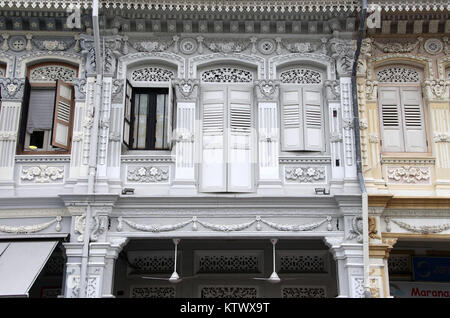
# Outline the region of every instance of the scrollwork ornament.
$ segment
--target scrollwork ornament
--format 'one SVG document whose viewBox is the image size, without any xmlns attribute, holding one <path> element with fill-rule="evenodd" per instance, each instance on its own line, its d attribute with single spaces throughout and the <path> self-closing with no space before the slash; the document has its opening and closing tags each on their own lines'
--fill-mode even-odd
<svg viewBox="0 0 450 318">
<path fill-rule="evenodd" d="M 199 79 L 175 79 L 173 82 L 175 86 L 177 99 L 182 100 L 195 100 L 197 97 L 197 92 L 199 83 Z"/>
<path fill-rule="evenodd" d="M 120 79 L 114 79 L 112 83 L 112 102 L 120 103 L 122 101 L 123 97 L 123 95 L 124 81 Z"/>
<path fill-rule="evenodd" d="M 395 43 L 391 42 L 387 43 L 382 43 L 375 41 L 373 41 L 374 46 L 375 46 L 380 50 L 385 53 L 410 53 L 417 47 L 420 42 L 419 40 L 414 41 L 416 42 L 400 43 Z"/>
<path fill-rule="evenodd" d="M 327 92 L 327 98 L 330 100 L 339 100 L 340 98 L 340 84 L 339 80 L 327 80 L 324 82 Z"/>
<path fill-rule="evenodd" d="M 430 167 L 403 166 L 398 167 L 387 167 L 387 175 L 388 179 L 395 183 L 422 183 L 427 182 L 430 178 Z"/>
<path fill-rule="evenodd" d="M 347 41 L 345 41 L 340 39 L 334 38 L 329 41 L 330 45 L 331 52 L 332 52 L 331 56 L 336 59 L 337 70 L 338 74 L 343 75 L 347 75 L 351 73 L 353 65 L 354 54 L 355 50 L 353 43 L 351 44 Z"/>
<path fill-rule="evenodd" d="M 24 88 L 25 78 L 0 78 L 1 91 L 2 95 L 2 100 L 22 100 L 24 91 Z"/>
<path fill-rule="evenodd" d="M 54 182 L 60 179 L 64 179 L 64 167 L 55 167 L 44 165 L 38 165 L 40 166 L 27 167 L 23 167 L 21 173 L 22 171 L 21 179 L 39 183 L 45 183 Z"/>
<path fill-rule="evenodd" d="M 362 243 L 363 241 L 363 220 L 361 216 L 355 216 L 351 221 L 351 227 L 347 236 L 347 239 L 351 240 L 356 238 L 357 243 Z"/>
<path fill-rule="evenodd" d="M 435 133 L 433 140 L 438 143 L 439 142 L 443 142 L 450 143 L 450 134 L 446 133 Z"/>
<path fill-rule="evenodd" d="M 447 82 L 444 80 L 439 80 L 432 78 L 424 81 L 423 87 L 425 88 L 427 98 L 430 99 L 443 99 L 446 92 Z"/>
<path fill-rule="evenodd" d="M 86 96 L 86 82 L 87 82 L 85 78 L 79 79 L 80 78 L 75 78 L 73 81 L 74 88 L 75 92 L 75 99 L 78 100 L 85 100 Z"/>
<path fill-rule="evenodd" d="M 270 80 L 257 80 L 256 82 L 255 80 L 255 85 L 256 95 L 259 100 L 277 100 L 279 93 L 280 81 Z"/>
</svg>

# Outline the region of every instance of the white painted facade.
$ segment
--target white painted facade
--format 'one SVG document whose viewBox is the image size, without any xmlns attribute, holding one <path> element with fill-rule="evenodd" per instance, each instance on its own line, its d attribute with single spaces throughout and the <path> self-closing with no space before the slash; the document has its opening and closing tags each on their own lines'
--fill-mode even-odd
<svg viewBox="0 0 450 318">
<path fill-rule="evenodd" d="M 61 296 L 81 297 L 79 284 L 82 265 L 86 214 L 91 213 L 87 265 L 86 297 L 130 297 L 134 295 L 166 295 L 179 297 L 224 296 L 223 285 L 227 285 L 233 295 L 264 297 L 363 297 L 363 279 L 361 195 L 356 173 L 352 100 L 351 70 L 355 45 L 353 38 L 355 26 L 349 12 L 316 14 L 300 13 L 295 17 L 287 13 L 268 13 L 270 19 L 251 12 L 245 15 L 202 11 L 170 15 L 164 11 L 143 11 L 142 15 L 133 9 L 101 9 L 102 74 L 95 74 L 96 59 L 89 15 L 82 14 L 83 28 L 76 30 L 32 26 L 34 16 L 17 19 L 1 16 L 10 23 L 20 22 L 30 26 L 1 32 L 0 61 L 6 67 L 1 82 L 2 101 L 0 118 L 0 240 L 48 238 L 63 241 L 66 263 Z M 46 62 L 47 71 L 40 80 L 48 84 L 64 77 L 62 72 L 49 73 L 52 65 L 69 64 L 78 72 L 67 80 L 74 90 L 70 131 L 59 137 L 72 139 L 70 150 L 62 153 L 19 150 L 25 83 L 29 67 Z M 138 88 L 167 88 L 168 103 L 166 132 L 170 147 L 166 150 L 128 150 L 127 108 Z M 182 282 L 174 289 L 157 290 L 163 286 L 129 274 L 130 268 L 119 256 L 172 255 L 172 238 L 180 238 L 181 274 L 200 276 Z M 325 272 L 316 277 L 313 269 L 293 270 L 280 286 L 252 280 L 253 275 L 268 277 L 272 271 L 270 238 L 278 238 L 281 248 L 276 255 L 279 266 L 284 255 L 291 255 L 295 262 L 303 262 L 301 257 L 322 257 Z M 259 257 L 257 272 L 239 273 L 239 267 L 217 270 L 212 277 L 197 271 L 201 255 L 212 257 Z M 89 172 L 95 171 L 94 192 L 88 194 Z M 92 166 L 91 150 L 96 149 L 96 165 Z M 230 282 L 230 274 L 242 277 Z M 63 22 L 65 14 L 53 20 Z"/>
</svg>

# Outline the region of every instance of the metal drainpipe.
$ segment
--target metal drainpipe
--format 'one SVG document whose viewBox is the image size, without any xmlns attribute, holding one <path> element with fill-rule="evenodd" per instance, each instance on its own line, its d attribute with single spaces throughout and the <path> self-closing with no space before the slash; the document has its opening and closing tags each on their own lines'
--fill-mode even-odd
<svg viewBox="0 0 450 318">
<path fill-rule="evenodd" d="M 362 0 L 362 12 L 358 35 L 357 44 L 352 72 L 353 109 L 355 133 L 355 148 L 356 155 L 357 173 L 362 195 L 362 211 L 363 233 L 363 252 L 364 274 L 364 296 L 371 299 L 371 295 L 369 283 L 369 248 L 368 225 L 368 198 L 363 175 L 362 170 L 361 149 L 360 138 L 359 115 L 358 107 L 357 88 L 356 80 L 358 60 L 360 54 L 362 39 L 365 27 L 367 10 L 367 0 Z"/>
<path fill-rule="evenodd" d="M 94 42 L 96 66 L 96 81 L 94 89 L 94 116 L 90 142 L 89 161 L 87 199 L 87 207 L 85 221 L 85 228 L 83 236 L 83 245 L 80 275 L 80 287 L 79 298 L 86 298 L 86 287 L 88 275 L 88 268 L 89 250 L 91 218 L 92 218 L 91 200 L 95 201 L 95 183 L 97 159 L 98 130 L 99 114 L 102 96 L 101 97 L 102 87 L 102 67 L 100 49 L 100 39 L 98 17 L 98 0 L 93 0 L 92 14 L 94 34 Z"/>
</svg>

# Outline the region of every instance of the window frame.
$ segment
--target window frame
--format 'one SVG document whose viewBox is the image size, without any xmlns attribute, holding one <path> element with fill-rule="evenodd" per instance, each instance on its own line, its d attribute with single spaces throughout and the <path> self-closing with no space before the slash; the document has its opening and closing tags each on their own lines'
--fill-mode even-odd
<svg viewBox="0 0 450 318">
<path fill-rule="evenodd" d="M 408 156 L 425 157 L 431 155 L 431 144 L 429 138 L 430 138 L 428 118 L 428 114 L 427 109 L 428 109 L 422 84 L 424 76 L 424 71 L 419 67 L 401 62 L 400 63 L 383 65 L 376 68 L 374 73 L 375 75 L 380 71 L 392 67 L 403 67 L 415 70 L 419 73 L 419 80 L 416 82 L 378 82 L 377 99 L 378 123 L 378 127 L 380 134 L 380 148 L 382 155 L 393 156 Z M 421 99 L 419 100 L 423 117 L 423 127 L 425 135 L 424 142 L 425 140 L 425 147 L 424 151 L 416 152 L 407 151 L 406 138 L 405 139 L 406 127 L 404 116 L 404 106 L 401 100 L 402 94 L 402 89 L 407 88 L 412 88 L 412 87 L 420 89 Z M 385 87 L 390 88 L 394 88 L 398 89 L 399 109 L 401 135 L 403 139 L 403 151 L 386 151 L 384 143 L 383 144 L 384 134 L 383 115 L 380 95 L 380 91 Z"/>
<path fill-rule="evenodd" d="M 25 150 L 26 141 L 29 137 L 26 131 L 30 106 L 28 103 L 27 115 L 27 119 L 24 120 L 25 126 L 23 128 L 22 115 L 20 115 L 19 130 L 19 134 L 25 129 L 25 137 L 22 145 L 19 139 L 17 143 L 17 155 L 66 155 L 71 153 L 74 114 L 75 97 L 74 87 L 71 82 L 72 88 L 72 96 L 71 100 L 72 102 L 71 107 L 72 109 L 70 117 L 69 134 L 69 146 L 67 150 L 66 149 L 58 148 L 54 150 Z M 46 62 L 34 64 L 27 67 L 26 77 L 29 82 L 31 92 L 32 89 L 47 89 L 52 88 L 55 92 L 55 98 L 53 108 L 53 117 L 55 114 L 55 103 L 57 92 L 57 80 L 54 81 L 30 82 L 30 74 L 33 69 L 45 66 L 62 66 L 70 68 L 75 71 L 75 78 L 78 78 L 78 66 L 73 64 L 66 63 L 58 61 L 54 62 Z M 47 137 L 51 146 L 52 132 L 51 130 Z M 27 97 L 29 104 L 30 94 L 28 96 L 24 96 L 23 98 Z M 54 123 L 54 118 L 52 119 L 52 126 Z M 46 138 L 44 135 L 44 143 Z M 24 102 L 22 99 L 22 106 Z"/>
<path fill-rule="evenodd" d="M 157 95 L 163 92 L 167 95 L 166 100 L 167 98 L 166 107 L 167 116 L 165 123 L 169 124 L 170 116 L 169 107 L 170 109 L 169 87 L 133 87 L 132 85 L 130 120 L 130 128 L 129 139 L 127 147 L 129 151 L 170 151 L 170 143 L 169 136 L 166 135 L 166 142 L 167 148 L 161 149 L 155 149 L 156 139 L 156 107 L 157 109 L 156 101 Z M 134 130 L 136 121 L 135 114 L 135 99 L 137 94 L 146 94 L 153 97 L 147 101 L 146 141 L 146 145 L 144 149 L 140 148 L 133 148 L 134 140 Z M 164 124 L 163 130 L 163 134 L 167 132 L 167 128 Z M 153 147 L 149 146 L 149 141 L 153 139 Z M 154 107 L 149 107 L 151 102 L 154 102 Z M 148 128 L 152 127 L 152 129 Z"/>
</svg>

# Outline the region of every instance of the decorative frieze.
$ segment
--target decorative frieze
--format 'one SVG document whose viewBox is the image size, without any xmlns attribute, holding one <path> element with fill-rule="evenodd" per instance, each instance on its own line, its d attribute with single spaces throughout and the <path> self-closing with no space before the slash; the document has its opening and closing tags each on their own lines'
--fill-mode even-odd
<svg viewBox="0 0 450 318">
<path fill-rule="evenodd" d="M 324 287 L 315 287 L 295 286 L 291 286 L 287 287 L 282 287 L 281 290 L 281 297 L 284 298 L 326 298 L 326 291 Z"/>
<path fill-rule="evenodd" d="M 48 228 L 48 227 L 56 222 L 56 226 L 55 229 L 58 233 L 61 229 L 61 225 L 62 217 L 58 215 L 55 219 L 45 223 L 30 225 L 15 226 L 5 225 L 0 225 L 0 232 L 16 234 L 26 234 L 39 232 Z"/>
<path fill-rule="evenodd" d="M 286 181 L 293 181 L 303 183 L 315 183 L 319 181 L 325 182 L 325 167 L 285 167 L 285 177 Z"/>
<path fill-rule="evenodd" d="M 245 298 L 258 298 L 258 291 L 257 287 L 248 287 L 226 286 L 203 286 L 200 291 L 200 298 L 236 298 L 240 299 Z"/>
<path fill-rule="evenodd" d="M 176 292 L 175 294 L 175 289 L 174 287 L 166 286 L 132 286 L 130 290 L 130 298 L 175 298 Z"/>
<path fill-rule="evenodd" d="M 168 180 L 169 176 L 169 167 L 145 166 L 139 167 L 129 167 L 127 173 L 127 181 L 131 182 L 150 183 L 164 182 Z"/>
<path fill-rule="evenodd" d="M 397 220 L 395 220 L 387 217 L 385 218 L 386 224 L 386 228 L 390 233 L 391 229 L 391 228 L 389 224 L 391 222 L 395 224 L 401 228 L 409 232 L 423 234 L 437 234 L 445 231 L 450 229 L 450 223 L 443 224 L 429 225 L 414 225 L 410 224 Z"/>
<path fill-rule="evenodd" d="M 219 224 L 214 224 L 200 220 L 194 215 L 192 219 L 173 224 L 164 225 L 140 224 L 119 216 L 118 220 L 117 231 L 123 231 L 123 223 L 127 224 L 130 228 L 141 231 L 158 233 L 178 230 L 185 227 L 190 224 L 192 224 L 192 231 L 198 231 L 198 224 L 209 230 L 221 232 L 229 232 L 242 231 L 248 229 L 256 223 L 255 229 L 258 231 L 262 231 L 262 223 L 273 229 L 280 231 L 288 231 L 292 232 L 305 231 L 311 231 L 321 226 L 322 224 L 327 223 L 327 231 L 332 231 L 332 217 L 328 215 L 325 219 L 307 224 L 300 225 L 286 224 L 282 224 L 263 219 L 259 216 L 256 216 L 254 220 L 239 224 L 225 224 L 227 225 Z"/>
<path fill-rule="evenodd" d="M 395 42 L 381 43 L 377 41 L 373 41 L 374 46 L 375 46 L 380 50 L 385 53 L 410 53 L 419 46 L 418 45 L 421 41 L 422 39 L 420 38 L 414 42 L 410 42 L 402 43 Z"/>
<path fill-rule="evenodd" d="M 204 39 L 202 43 L 207 48 L 211 51 L 213 52 L 220 53 L 239 53 L 247 49 L 250 44 L 250 42 L 246 40 L 232 40 L 228 41 L 218 40 Z"/>
<path fill-rule="evenodd" d="M 160 39 L 156 41 L 142 41 L 136 42 L 132 44 L 133 48 L 140 52 L 161 52 L 165 51 L 173 45 L 174 41 L 172 38 L 170 39 Z"/>
<path fill-rule="evenodd" d="M 197 262 L 197 268 L 196 272 L 201 274 L 236 273 L 260 273 L 260 261 L 257 255 L 249 255 L 245 254 L 233 255 L 224 255 L 222 254 L 218 255 L 214 255 L 202 255 L 198 257 Z"/>
<path fill-rule="evenodd" d="M 57 166 L 40 165 L 36 166 L 22 167 L 21 174 L 20 178 L 23 180 L 35 183 L 53 183 L 64 180 L 64 166 Z"/>
<path fill-rule="evenodd" d="M 386 169 L 387 174 L 387 178 L 391 183 L 408 184 L 420 184 L 429 183 L 431 176 L 431 167 L 406 166 L 402 166 L 398 167 L 387 166 Z"/>
<path fill-rule="evenodd" d="M 36 48 L 40 50 L 53 51 L 64 51 L 69 49 L 74 45 L 75 41 L 74 39 L 68 40 L 60 40 L 56 39 L 52 40 L 47 39 L 45 40 L 32 40 L 32 42 Z"/>
</svg>

